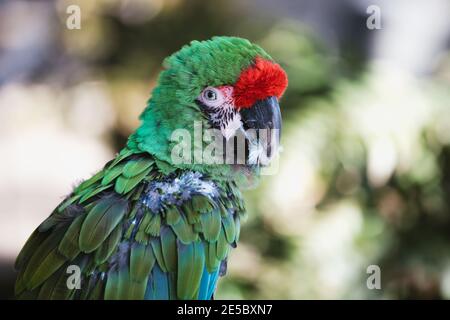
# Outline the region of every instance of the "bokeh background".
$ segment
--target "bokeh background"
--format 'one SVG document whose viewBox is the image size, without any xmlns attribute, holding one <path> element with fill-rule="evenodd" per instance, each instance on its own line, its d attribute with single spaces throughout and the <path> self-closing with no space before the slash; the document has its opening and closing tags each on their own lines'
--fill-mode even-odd
<svg viewBox="0 0 450 320">
<path fill-rule="evenodd" d="M 138 124 L 137 118 L 144 107 L 161 66 L 162 59 L 193 39 L 206 39 L 216 35 L 234 35 L 244 37 L 263 46 L 288 72 L 290 83 L 282 102 L 284 128 L 282 143 L 284 147 L 278 174 L 266 177 L 258 188 L 245 193 L 250 215 L 242 230 L 242 241 L 232 255 L 227 277 L 221 280 L 216 298 L 261 299 L 450 298 L 450 18 L 450 0 L 339 0 L 254 0 L 250 1 L 152 0 L 100 0 L 34 1 L 0 0 L 0 297 L 10 299 L 14 280 L 13 260 L 31 232 L 76 184 L 102 167 L 123 145 L 127 137 Z M 68 30 L 66 8 L 73 3 L 81 7 L 81 30 Z M 381 290 L 369 290 L 366 285 L 369 265 L 378 265 L 381 270 Z M 381 11 L 381 30 L 370 30 L 366 25 L 369 5 L 377 5 Z"/>
</svg>

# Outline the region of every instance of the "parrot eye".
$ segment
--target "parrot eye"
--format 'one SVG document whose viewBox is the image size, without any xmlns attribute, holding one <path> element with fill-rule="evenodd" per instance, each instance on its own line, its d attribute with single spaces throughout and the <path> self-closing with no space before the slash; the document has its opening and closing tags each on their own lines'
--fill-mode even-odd
<svg viewBox="0 0 450 320">
<path fill-rule="evenodd" d="M 208 87 L 204 89 L 200 95 L 199 100 L 204 104 L 209 107 L 218 107 L 222 105 L 224 103 L 225 99 L 224 95 L 221 90 L 218 89 L 213 87 Z"/>
<path fill-rule="evenodd" d="M 206 100 L 213 101 L 217 99 L 217 95 L 216 92 L 210 89 L 206 90 L 205 89 L 204 96 Z"/>
</svg>

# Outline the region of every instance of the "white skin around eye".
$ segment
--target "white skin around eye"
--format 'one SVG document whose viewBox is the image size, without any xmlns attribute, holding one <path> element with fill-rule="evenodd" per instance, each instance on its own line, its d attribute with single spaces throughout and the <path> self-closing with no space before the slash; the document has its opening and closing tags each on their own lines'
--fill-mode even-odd
<svg viewBox="0 0 450 320">
<path fill-rule="evenodd" d="M 212 87 L 206 87 L 202 92 L 199 97 L 199 99 L 202 103 L 208 107 L 213 108 L 218 108 L 222 106 L 222 105 L 228 97 L 227 98 L 227 94 L 228 92 L 224 89 L 222 90 L 218 88 Z M 210 98 L 210 96 L 214 97 L 215 98 Z"/>
<path fill-rule="evenodd" d="M 223 86 L 221 87 L 208 87 L 203 90 L 198 99 L 202 104 L 206 106 L 211 122 L 215 125 L 220 128 L 222 134 L 227 140 L 235 135 L 236 131 L 242 126 L 241 118 L 234 105 L 233 94 L 233 86 Z"/>
</svg>

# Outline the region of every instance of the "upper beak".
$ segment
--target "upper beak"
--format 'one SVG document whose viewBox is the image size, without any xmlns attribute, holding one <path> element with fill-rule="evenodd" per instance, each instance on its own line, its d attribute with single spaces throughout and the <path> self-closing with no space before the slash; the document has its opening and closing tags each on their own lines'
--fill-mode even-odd
<svg viewBox="0 0 450 320">
<path fill-rule="evenodd" d="M 278 151 L 282 122 L 280 109 L 277 98 L 272 96 L 266 99 L 258 101 L 251 107 L 240 111 L 243 127 L 246 133 L 247 138 L 251 144 L 255 144 L 259 147 L 263 147 L 264 154 L 257 160 L 265 165 L 264 160 L 270 161 L 273 155 Z"/>
</svg>

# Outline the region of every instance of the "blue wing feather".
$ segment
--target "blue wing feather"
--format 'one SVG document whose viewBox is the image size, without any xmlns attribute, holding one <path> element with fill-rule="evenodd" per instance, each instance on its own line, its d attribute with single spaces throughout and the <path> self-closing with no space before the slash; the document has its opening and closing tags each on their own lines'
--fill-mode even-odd
<svg viewBox="0 0 450 320">
<path fill-rule="evenodd" d="M 207 272 L 206 264 L 202 275 L 198 297 L 199 300 L 209 300 L 211 299 L 216 287 L 218 279 L 219 273 L 219 269 L 216 270 L 211 273 Z"/>
<path fill-rule="evenodd" d="M 216 289 L 217 284 L 219 276 L 219 267 L 216 271 L 211 274 L 211 277 L 209 285 L 207 299 L 212 299 L 212 297 Z"/>
<path fill-rule="evenodd" d="M 199 290 L 198 299 L 201 300 L 208 300 L 209 287 L 211 278 L 211 275 L 207 270 L 205 265 L 202 276 Z"/>
<path fill-rule="evenodd" d="M 169 300 L 169 288 L 170 286 L 169 281 L 170 281 L 169 277 L 169 273 L 163 272 L 159 266 L 155 264 L 148 281 L 147 290 L 146 289 L 145 299 L 152 300 Z"/>
</svg>

